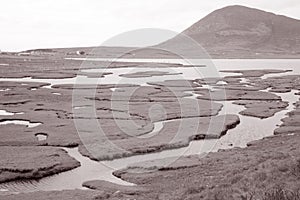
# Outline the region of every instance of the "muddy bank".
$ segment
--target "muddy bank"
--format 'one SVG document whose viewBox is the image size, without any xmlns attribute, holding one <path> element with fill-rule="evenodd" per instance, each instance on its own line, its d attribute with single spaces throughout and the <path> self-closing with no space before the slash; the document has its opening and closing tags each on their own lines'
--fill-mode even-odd
<svg viewBox="0 0 300 200">
<path fill-rule="evenodd" d="M 223 199 L 240 199 L 248 197 L 254 192 L 257 194 L 262 193 L 273 187 L 277 184 L 283 184 L 291 189 L 295 189 L 300 186 L 298 168 L 300 147 L 299 146 L 300 136 L 297 134 L 293 136 L 287 135 L 267 138 L 256 142 L 244 149 L 234 149 L 221 151 L 217 153 L 210 153 L 205 157 L 201 159 L 197 156 L 186 158 L 182 158 L 170 165 L 164 166 L 160 166 L 154 163 L 147 162 L 146 164 L 141 163 L 136 166 L 132 166 L 127 169 L 114 172 L 118 177 L 135 183 L 143 187 L 148 188 L 153 192 L 146 199 L 213 199 L 217 197 Z M 154 166 L 158 171 L 153 171 Z M 132 198 L 139 198 L 137 195 Z"/>
<path fill-rule="evenodd" d="M 83 186 L 93 190 L 97 190 L 104 191 L 106 192 L 116 194 L 114 193 L 119 193 L 133 195 L 141 195 L 144 193 L 148 193 L 149 191 L 145 188 L 138 186 L 125 186 L 111 183 L 111 182 L 95 180 L 94 181 L 90 181 L 86 182 L 83 183 Z"/>
<path fill-rule="evenodd" d="M 224 101 L 243 100 L 249 100 L 268 101 L 273 101 L 280 100 L 282 99 L 278 96 L 274 94 L 267 92 L 259 91 L 255 91 L 235 90 L 226 90 L 224 91 L 220 90 L 216 90 L 218 91 L 213 91 L 208 94 L 198 93 L 203 96 L 199 96 L 198 99 L 208 100 L 219 101 Z"/>
<path fill-rule="evenodd" d="M 268 69 L 264 70 L 222 70 L 219 72 L 226 72 L 235 73 L 239 73 L 243 75 L 238 76 L 242 78 L 257 77 L 261 77 L 267 74 L 271 74 L 280 73 L 289 72 L 292 70 L 278 70 L 274 69 L 270 70 L 271 69 Z"/>
<path fill-rule="evenodd" d="M 284 109 L 288 106 L 288 102 L 276 101 L 235 101 L 234 104 L 246 106 L 244 107 L 247 108 L 239 113 L 246 116 L 251 116 L 261 118 L 261 119 L 268 118 L 274 116 L 274 114 Z"/>
<path fill-rule="evenodd" d="M 80 153 L 95 160 L 107 160 L 124 157 L 147 153 L 159 152 L 160 151 L 188 146 L 192 140 L 209 139 L 216 139 L 227 133 L 228 130 L 233 128 L 240 122 L 238 116 L 234 115 L 222 115 L 220 116 L 212 117 L 190 118 L 165 122 L 162 130 L 150 137 L 132 137 L 125 140 L 110 140 L 111 143 L 107 146 L 103 145 L 98 145 L 102 143 L 96 139 L 86 142 L 84 146 L 79 146 Z M 115 146 L 119 148 L 113 148 Z"/>
<path fill-rule="evenodd" d="M 221 104 L 203 100 L 187 99 L 183 97 L 191 95 L 185 94 L 185 90 L 173 90 L 163 87 L 142 86 L 130 85 L 100 85 L 96 88 L 89 85 L 84 85 L 84 87 L 79 87 L 77 93 L 72 90 L 73 86 L 65 85 L 56 85 L 53 89 L 43 88 L 44 84 L 27 82 L 26 84 L 21 83 L 3 82 L 11 90 L 5 91 L 0 93 L 0 109 L 15 113 L 23 113 L 22 115 L 14 116 L 0 116 L 0 121 L 26 120 L 32 123 L 39 123 L 39 126 L 31 128 L 21 125 L 0 125 L 0 132 L 1 140 L 0 145 L 5 146 L 53 146 L 70 147 L 79 145 L 82 153 L 96 159 L 86 152 L 82 146 L 82 140 L 88 145 L 92 145 L 96 142 L 103 144 L 108 140 L 127 151 L 120 154 L 119 150 L 112 150 L 104 145 L 101 148 L 102 155 L 96 157 L 101 160 L 110 159 L 140 153 L 158 151 L 165 149 L 182 147 L 188 145 L 191 135 L 179 139 L 170 145 L 168 144 L 172 134 L 175 134 L 174 129 L 171 130 L 171 126 L 167 126 L 170 130 L 164 129 L 168 136 L 159 135 L 159 141 L 153 145 L 145 145 L 145 140 L 135 137 L 146 135 L 154 129 L 154 123 L 162 121 L 185 118 L 194 118 L 193 123 L 203 117 L 208 117 L 217 115 L 222 108 Z M 41 133 L 48 136 L 45 140 L 37 140 L 36 135 Z M 104 135 L 99 135 L 99 129 L 97 125 L 101 125 Z M 224 130 L 220 130 L 216 135 L 222 135 Z M 110 89 L 115 87 L 119 88 L 114 91 Z M 80 139 L 77 130 L 82 134 Z M 130 145 L 124 146 L 127 140 Z M 38 88 L 35 90 L 29 90 L 33 87 Z M 95 92 L 91 94 L 91 89 Z M 156 139 L 150 142 L 156 142 Z M 57 93 L 61 95 L 53 95 Z"/>
<path fill-rule="evenodd" d="M 141 86 L 129 84 L 114 84 L 98 85 L 95 89 L 95 85 L 75 85 L 79 92 L 74 95 L 73 90 L 74 86 L 65 84 L 61 85 L 54 85 L 52 89 L 44 88 L 48 83 L 38 83 L 28 82 L 24 83 L 10 82 L 1 82 L 1 88 L 10 90 L 0 92 L 0 108 L 15 113 L 24 113 L 17 116 L 19 120 L 25 120 L 42 124 L 33 128 L 20 125 L 10 125 L 0 126 L 1 145 L 22 146 L 70 146 L 80 146 L 80 152 L 94 159 L 109 159 L 136 154 L 186 146 L 192 138 L 205 138 L 204 131 L 195 131 L 194 135 L 189 134 L 169 144 L 170 140 L 178 127 L 179 123 L 170 122 L 165 124 L 165 128 L 152 141 L 154 146 L 142 139 L 136 137 L 146 135 L 153 130 L 155 122 L 184 118 L 203 118 L 217 115 L 223 105 L 206 100 L 217 100 L 219 96 L 228 100 L 238 100 L 243 99 L 246 109 L 242 114 L 265 118 L 285 108 L 283 103 L 278 95 L 257 90 L 244 91 L 243 88 L 212 91 L 208 88 L 200 87 L 206 83 L 213 87 L 221 80 L 227 83 L 226 87 L 235 87 L 243 84 L 239 77 L 223 78 L 215 78 L 192 80 L 172 80 L 161 82 L 149 83 L 153 86 Z M 82 138 L 87 145 L 96 142 L 104 143 L 107 139 L 117 146 L 121 146 L 126 151 L 112 150 L 104 145 L 101 146 L 102 155 L 92 156 L 82 145 Z M 258 88 L 258 86 L 271 87 L 277 82 L 272 80 L 252 79 L 248 77 L 247 85 L 251 83 L 253 88 Z M 276 78 L 282 82 L 286 82 L 285 87 L 296 87 L 297 81 L 296 76 L 281 78 Z M 192 90 L 198 95 L 199 100 L 184 98 L 192 95 L 185 92 Z M 206 137 L 217 138 L 225 132 L 222 127 L 220 130 Z M 0 116 L 0 121 L 11 120 L 16 120 L 16 116 Z M 98 136 L 98 128 L 95 123 L 100 124 L 106 135 Z M 37 140 L 36 135 L 40 133 L 48 136 L 45 140 Z M 200 119 L 199 123 L 194 119 L 185 119 L 186 123 L 203 124 Z M 82 131 L 81 140 L 78 136 L 77 130 Z M 254 72 L 260 76 L 266 72 Z M 74 124 L 74 120 L 78 123 L 78 127 Z M 111 88 L 117 88 L 114 92 Z M 129 145 L 125 145 L 127 139 Z"/>
<path fill-rule="evenodd" d="M 0 149 L 1 153 L 0 158 L 0 182 L 5 182 L 14 180 L 31 179 L 38 179 L 47 176 L 59 173 L 65 171 L 73 169 L 81 165 L 80 163 L 71 157 L 63 150 L 51 147 L 23 147 L 1 146 Z"/>
<path fill-rule="evenodd" d="M 156 67 L 162 68 L 177 67 L 192 67 L 188 65 L 177 64 L 173 63 L 160 63 L 136 62 L 119 62 L 115 60 L 113 62 L 109 61 L 102 61 L 97 59 L 85 61 L 85 58 L 81 59 L 64 59 L 68 56 L 63 54 L 59 55 L 45 55 L 41 56 L 37 55 L 30 55 L 26 56 L 22 55 L 7 55 L 1 54 L 0 56 L 2 64 L 6 64 L 0 66 L 0 78 L 18 78 L 31 77 L 35 79 L 41 79 L 52 78 L 56 79 L 61 78 L 71 78 L 76 77 L 77 73 L 91 77 L 100 77 L 103 75 L 109 75 L 107 74 L 97 75 L 97 73 L 88 73 L 88 74 L 79 72 L 79 69 L 84 69 L 101 68 L 99 67 L 108 68 L 120 68 L 139 67 L 148 68 L 150 69 Z"/>
<path fill-rule="evenodd" d="M 256 117 L 261 119 L 268 118 L 287 107 L 287 102 L 282 101 L 278 94 L 291 92 L 291 90 L 298 90 L 300 86 L 299 85 L 300 75 L 284 75 L 284 74 L 290 70 L 231 70 L 226 72 L 242 73 L 242 75 L 232 76 L 228 76 L 221 78 L 200 79 L 195 81 L 199 84 L 207 84 L 216 90 L 211 91 L 203 89 L 194 88 L 194 92 L 198 95 L 197 98 L 200 99 L 220 101 L 226 100 L 227 101 L 232 101 L 236 104 L 245 106 L 245 110 L 240 112 L 241 115 Z M 281 76 L 272 77 L 271 73 L 279 74 L 283 73 Z M 218 82 L 222 82 L 222 84 L 218 84 Z"/>
<path fill-rule="evenodd" d="M 56 192 L 37 192 L 33 193 L 4 196 L 7 199 L 35 199 L 43 195 L 44 199 L 51 199 L 54 197 L 62 199 L 67 199 L 72 196 L 76 197 L 83 193 L 86 195 L 84 199 L 95 198 L 95 192 L 100 192 L 101 199 L 139 199 L 143 200 L 156 199 L 215 199 L 246 199 L 254 195 L 254 199 L 259 199 L 263 193 L 278 184 L 282 184 L 289 189 L 295 189 L 300 186 L 299 177 L 299 154 L 300 148 L 298 144 L 300 140 L 300 134 L 293 135 L 283 135 L 270 137 L 259 141 L 254 142 L 244 149 L 237 148 L 228 150 L 223 150 L 217 153 L 210 153 L 206 156 L 201 158 L 197 156 L 182 157 L 177 161 L 167 165 L 162 165 L 162 162 L 145 162 L 130 166 L 130 168 L 115 172 L 115 175 L 125 180 L 136 183 L 138 187 L 129 188 L 125 187 L 121 187 L 101 181 L 91 181 L 84 184 L 94 190 L 92 191 L 77 191 L 79 190 Z"/>
<path fill-rule="evenodd" d="M 294 110 L 288 113 L 288 117 L 287 117 L 283 119 L 282 120 L 283 123 L 281 124 L 279 128 L 277 128 L 274 132 L 274 134 L 278 135 L 279 134 L 294 134 L 300 131 L 300 101 L 298 101 L 298 102 L 294 104 L 295 108 Z"/>
</svg>

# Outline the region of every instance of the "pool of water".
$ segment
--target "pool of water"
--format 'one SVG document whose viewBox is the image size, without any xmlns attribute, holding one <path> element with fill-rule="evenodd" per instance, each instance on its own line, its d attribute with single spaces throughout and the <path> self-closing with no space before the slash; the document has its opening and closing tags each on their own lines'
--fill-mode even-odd
<svg viewBox="0 0 300 200">
<path fill-rule="evenodd" d="M 15 114 L 16 113 L 9 112 L 5 110 L 0 110 L 0 115 L 5 116 L 11 116 Z"/>
<path fill-rule="evenodd" d="M 11 89 L 7 88 L 5 89 L 0 89 L 0 92 L 9 91 Z"/>
<path fill-rule="evenodd" d="M 18 115 L 25 114 L 22 112 L 15 112 L 17 113 L 6 111 L 8 110 L 0 110 L 0 116 L 9 116 Z"/>
<path fill-rule="evenodd" d="M 42 124 L 43 123 L 36 122 L 32 122 L 25 120 L 19 120 L 11 119 L 9 120 L 4 120 L 0 122 L 0 125 L 6 125 L 10 124 L 21 125 L 27 126 L 29 128 L 33 128 L 38 126 Z"/>
<path fill-rule="evenodd" d="M 35 134 L 35 135 L 38 141 L 44 141 L 48 138 L 48 134 L 42 133 L 39 133 Z"/>
</svg>

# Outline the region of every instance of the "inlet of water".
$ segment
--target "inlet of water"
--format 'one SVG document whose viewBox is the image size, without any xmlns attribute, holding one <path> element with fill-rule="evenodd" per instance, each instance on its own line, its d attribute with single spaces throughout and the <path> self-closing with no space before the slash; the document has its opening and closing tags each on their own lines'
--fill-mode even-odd
<svg viewBox="0 0 300 200">
<path fill-rule="evenodd" d="M 0 125 L 6 125 L 10 124 L 23 125 L 28 127 L 29 128 L 33 128 L 38 126 L 42 124 L 43 123 L 36 122 L 32 122 L 25 120 L 17 120 L 11 119 L 13 120 L 4 120 L 0 122 Z"/>
<path fill-rule="evenodd" d="M 0 110 L 0 115 L 5 116 L 11 116 L 15 114 L 16 113 L 9 112 L 5 110 Z"/>
</svg>

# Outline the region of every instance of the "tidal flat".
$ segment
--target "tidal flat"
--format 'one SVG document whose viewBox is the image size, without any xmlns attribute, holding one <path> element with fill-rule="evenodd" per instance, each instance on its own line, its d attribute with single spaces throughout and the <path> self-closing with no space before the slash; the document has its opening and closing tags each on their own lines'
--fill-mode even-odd
<svg viewBox="0 0 300 200">
<path fill-rule="evenodd" d="M 262 61 L 256 66 L 249 60 L 249 67 L 242 70 L 227 68 L 227 65 L 240 66 L 236 61 L 216 61 L 216 71 L 209 76 L 205 73 L 211 65 L 199 64 L 197 69 L 180 63 L 116 62 L 104 69 L 100 67 L 108 65 L 103 61 L 92 61 L 87 65 L 82 64 L 81 60 L 56 57 L 1 55 L 1 59 L 0 74 L 0 143 L 0 197 L 7 199 L 52 199 L 102 199 L 211 199 L 223 196 L 226 200 L 248 198 L 252 195 L 260 196 L 262 192 L 281 184 L 289 190 L 299 190 L 300 134 L 299 102 L 300 76 L 297 67 L 300 61 L 292 61 L 288 70 L 281 70 L 282 61 L 271 63 Z M 240 65 L 245 65 L 246 61 L 241 61 Z"/>
</svg>

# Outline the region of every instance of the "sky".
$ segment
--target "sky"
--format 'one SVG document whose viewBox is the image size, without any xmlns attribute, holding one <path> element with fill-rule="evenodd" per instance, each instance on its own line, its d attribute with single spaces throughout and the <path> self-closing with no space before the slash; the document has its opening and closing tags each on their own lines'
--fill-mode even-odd
<svg viewBox="0 0 300 200">
<path fill-rule="evenodd" d="M 242 5 L 260 9 L 295 18 L 300 19 L 300 0 L 229 0 L 215 0 L 213 1 L 203 0 L 98 0 L 12 0 L 6 1 L 2 0 L 0 7 L 0 25 L 1 29 L 0 46 L 0 50 L 5 51 L 18 51 L 39 48 L 69 47 L 88 46 L 98 46 L 115 36 L 129 31 L 143 29 L 160 29 L 169 30 L 170 34 L 166 33 L 164 37 L 151 41 L 157 43 L 173 36 L 172 32 L 175 33 L 182 31 L 214 10 L 231 5 Z M 139 46 L 135 44 L 126 44 L 129 46 Z"/>
</svg>

